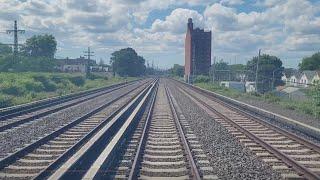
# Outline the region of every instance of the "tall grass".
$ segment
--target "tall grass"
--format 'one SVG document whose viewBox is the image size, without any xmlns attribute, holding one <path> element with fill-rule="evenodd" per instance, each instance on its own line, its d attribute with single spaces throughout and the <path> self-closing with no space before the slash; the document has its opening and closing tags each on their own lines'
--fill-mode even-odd
<svg viewBox="0 0 320 180">
<path fill-rule="evenodd" d="M 78 91 L 101 87 L 112 84 L 120 82 L 125 80 L 122 78 L 107 78 L 103 77 L 95 76 L 95 78 L 86 79 L 84 75 L 80 74 L 54 73 L 35 73 L 31 72 L 21 73 L 6 73 L 2 72 L 0 75 L 0 108 L 2 108 L 10 106 L 29 102 L 49 97 L 55 96 L 59 96 Z"/>
<path fill-rule="evenodd" d="M 253 93 L 244 93 L 231 89 L 219 86 L 218 84 L 206 83 L 196 83 L 195 85 L 202 88 L 215 92 L 219 94 L 233 98 L 240 100 L 246 98 L 246 99 L 250 99 L 258 101 L 263 101 L 272 104 L 276 104 L 280 106 L 285 109 L 293 110 L 298 111 L 302 113 L 314 116 L 317 118 L 320 118 L 320 106 L 315 106 L 314 103 L 310 97 L 306 100 L 304 101 L 290 100 L 292 99 L 282 98 L 277 96 L 271 93 L 267 93 L 262 95 Z"/>
</svg>

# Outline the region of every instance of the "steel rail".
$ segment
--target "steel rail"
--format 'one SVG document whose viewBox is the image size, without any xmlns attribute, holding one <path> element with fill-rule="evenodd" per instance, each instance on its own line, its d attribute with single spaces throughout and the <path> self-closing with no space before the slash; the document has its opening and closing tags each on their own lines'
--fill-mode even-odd
<svg viewBox="0 0 320 180">
<path fill-rule="evenodd" d="M 68 104 L 52 109 L 49 110 L 32 116 L 19 120 L 0 126 L 0 132 L 2 132 L 4 131 L 20 125 L 37 119 L 48 115 L 59 111 L 63 109 L 71 107 L 89 100 L 93 98 L 94 98 L 110 93 L 122 88 L 126 87 L 128 86 L 121 86 L 105 91 L 107 92 L 100 93 L 96 95 Z M 78 98 L 72 99 L 75 100 L 80 97 L 76 97 Z M 59 104 L 58 102 L 57 106 Z M 47 107 L 51 105 L 46 106 Z M 62 103 L 64 103 L 63 101 Z"/>
<path fill-rule="evenodd" d="M 99 169 L 105 167 L 105 160 L 111 156 L 101 156 L 101 154 L 105 154 L 107 150 L 110 154 L 110 149 L 104 147 L 112 145 L 117 146 L 120 141 L 111 141 L 118 135 L 117 132 L 123 128 L 122 126 L 128 118 L 132 118 L 133 115 L 132 112 L 137 112 L 137 108 L 141 107 L 140 105 L 147 95 L 149 95 L 150 90 L 154 87 L 154 83 L 152 83 L 139 94 L 135 99 L 130 102 L 117 114 L 105 125 L 97 132 L 96 132 L 92 138 L 88 141 L 77 151 L 70 157 L 57 169 L 47 178 L 50 179 L 64 179 L 75 178 L 79 179 L 83 177 L 83 173 L 88 176 L 93 177 L 99 173 L 95 168 L 99 167 Z M 77 169 L 81 167 L 85 169 L 85 172 Z M 41 178 L 35 178 L 38 179 L 43 179 Z M 89 167 L 94 167 L 92 169 Z M 90 169 L 86 169 L 87 167 Z"/>
<path fill-rule="evenodd" d="M 53 139 L 69 129 L 73 127 L 88 118 L 117 101 L 130 93 L 132 91 L 130 91 L 112 100 L 107 103 L 100 106 L 96 108 L 82 116 L 76 119 L 59 129 L 45 136 L 25 147 L 15 152 L 0 160 L 0 169 L 2 169 L 16 161 L 18 159 L 31 152 L 43 144 Z"/>
<path fill-rule="evenodd" d="M 157 94 L 158 84 L 155 90 L 155 92 L 152 98 L 150 108 L 148 109 L 148 113 L 144 127 L 142 133 L 137 150 L 129 175 L 128 179 L 131 180 L 136 179 L 138 175 L 139 171 L 138 171 L 140 164 L 140 160 L 142 157 L 143 147 L 144 149 L 147 139 L 147 133 L 150 126 L 150 122 L 151 120 Z"/>
<path fill-rule="evenodd" d="M 55 103 L 63 101 L 66 102 L 73 99 L 80 97 L 84 95 L 88 95 L 96 93 L 113 88 L 115 88 L 121 86 L 126 86 L 135 82 L 140 81 L 138 80 L 134 80 L 136 81 L 131 81 L 128 83 L 122 83 L 114 84 L 109 86 L 88 90 L 82 91 L 65 95 L 61 96 L 58 96 L 44 99 L 28 103 L 9 107 L 1 109 L 0 110 L 0 120 L 1 120 L 16 116 L 26 113 L 41 109 L 42 108 L 49 104 L 53 105 Z"/>
<path fill-rule="evenodd" d="M 187 155 L 187 159 L 190 165 L 192 177 L 194 179 L 199 180 L 201 179 L 199 171 L 197 166 L 193 158 L 193 156 L 189 146 L 188 142 L 186 138 L 178 116 L 172 100 L 171 94 L 166 86 L 165 87 L 165 88 L 167 96 L 170 106 L 170 108 L 174 117 L 175 122 L 177 126 L 180 138 L 181 138 L 184 149 Z"/>
<path fill-rule="evenodd" d="M 304 166 L 300 164 L 296 161 L 280 151 L 264 141 L 263 140 L 241 126 L 213 108 L 206 103 L 200 99 L 196 97 L 189 92 L 188 93 L 185 89 L 179 88 L 181 89 L 191 97 L 195 100 L 199 102 L 204 106 L 219 116 L 219 117 L 233 125 L 235 127 L 248 137 L 257 143 L 279 159 L 280 159 L 286 164 L 290 167 L 291 167 L 297 172 L 301 175 L 308 179 L 313 180 L 315 180 L 320 179 L 320 176 L 316 174 Z"/>
<path fill-rule="evenodd" d="M 250 119 L 273 130 L 274 130 L 280 134 L 294 140 L 307 147 L 315 151 L 320 154 L 320 145 L 314 143 L 308 140 L 298 136 L 295 134 L 284 129 L 264 120 L 260 117 L 252 114 L 244 110 L 239 108 L 234 105 L 232 105 L 206 93 L 206 92 L 201 91 L 193 87 L 193 89 L 206 97 L 212 99 L 212 100 L 217 102 L 230 109 L 235 111 L 244 116 Z"/>
</svg>

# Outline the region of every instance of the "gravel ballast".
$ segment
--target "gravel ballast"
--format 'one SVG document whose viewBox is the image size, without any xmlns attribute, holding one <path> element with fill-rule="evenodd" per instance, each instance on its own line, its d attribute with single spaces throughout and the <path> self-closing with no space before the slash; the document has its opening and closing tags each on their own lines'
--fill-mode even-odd
<svg viewBox="0 0 320 180">
<path fill-rule="evenodd" d="M 107 94 L 79 104 L 70 108 L 65 109 L 33 121 L 12 129 L 7 132 L 0 134 L 0 158 L 4 157 L 9 153 L 13 153 L 18 149 L 23 147 L 44 136 L 58 129 L 64 125 L 67 124 L 98 107 L 118 97 L 127 92 L 131 92 L 130 95 L 125 96 L 126 99 L 130 99 L 133 95 L 137 93 L 137 90 L 132 90 L 138 86 L 140 91 L 144 86 L 142 82 L 139 82 L 134 84 Z"/>
<path fill-rule="evenodd" d="M 214 170 L 221 179 L 280 179 L 280 175 L 276 172 L 272 170 L 270 166 L 260 160 L 247 149 L 237 141 L 237 139 L 232 135 L 221 125 L 217 122 L 195 103 L 190 99 L 180 92 L 170 83 L 170 88 L 182 111 L 187 120 L 200 141 L 204 150 L 208 153 L 207 155 Z"/>
</svg>

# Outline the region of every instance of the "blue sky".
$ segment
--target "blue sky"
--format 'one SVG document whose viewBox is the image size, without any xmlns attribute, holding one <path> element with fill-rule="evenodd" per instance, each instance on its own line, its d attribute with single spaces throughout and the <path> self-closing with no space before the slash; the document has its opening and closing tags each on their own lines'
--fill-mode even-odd
<svg viewBox="0 0 320 180">
<path fill-rule="evenodd" d="M 212 31 L 212 56 L 230 63 L 245 63 L 258 53 L 258 49 L 262 49 L 262 52 L 278 56 L 283 62 L 286 67 L 296 67 L 303 57 L 309 56 L 320 50 L 320 1 L 312 0 L 190 0 L 68 0 L 0 0 L 0 32 L 13 27 L 13 20 L 17 19 L 20 28 L 25 29 L 26 33 L 20 36 L 20 43 L 24 43 L 25 39 L 35 34 L 49 33 L 54 35 L 58 42 L 57 57 L 80 57 L 89 45 L 95 52 L 95 59 L 109 62 L 110 54 L 114 51 L 127 47 L 132 47 L 149 62 L 154 64 L 161 68 L 168 68 L 175 64 L 184 64 L 184 40 L 186 29 L 186 22 L 189 17 L 193 18 L 195 25 Z M 0 33 L 0 42 L 9 44 L 13 41 L 12 37 L 4 33 Z"/>
</svg>

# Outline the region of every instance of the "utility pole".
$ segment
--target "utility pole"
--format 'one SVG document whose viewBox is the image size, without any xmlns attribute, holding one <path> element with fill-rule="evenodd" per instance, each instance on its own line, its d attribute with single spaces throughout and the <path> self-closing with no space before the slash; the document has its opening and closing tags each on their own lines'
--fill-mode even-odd
<svg viewBox="0 0 320 180">
<path fill-rule="evenodd" d="M 89 64 L 92 56 L 94 56 L 93 53 L 95 53 L 91 51 L 90 48 L 89 46 L 87 51 L 85 51 L 83 52 L 87 54 L 85 55 L 84 56 L 88 58 L 88 60 L 86 64 L 87 68 L 86 66 L 86 74 L 88 77 L 90 69 L 89 68 Z"/>
<path fill-rule="evenodd" d="M 91 51 L 90 48 L 89 46 L 87 51 L 85 51 L 83 52 L 87 54 L 85 55 L 84 56 L 88 58 L 89 61 L 92 59 L 90 58 L 94 56 L 94 52 Z"/>
<path fill-rule="evenodd" d="M 214 56 L 213 63 L 213 83 L 215 83 L 215 66 L 216 60 L 216 56 Z"/>
<path fill-rule="evenodd" d="M 8 35 L 9 34 L 13 33 L 14 37 L 14 43 L 12 44 L 13 46 L 13 51 L 14 61 L 15 61 L 18 54 L 18 45 L 19 47 L 18 40 L 18 33 L 22 34 L 25 33 L 25 30 L 19 30 L 17 26 L 17 22 L 15 19 L 14 24 L 14 29 L 12 30 L 8 30 L 6 31 Z"/>
<path fill-rule="evenodd" d="M 258 91 L 258 84 L 257 86 L 258 80 L 258 73 L 259 63 L 260 59 L 261 49 L 259 49 L 259 53 L 257 62 L 256 67 L 256 72 L 255 83 L 255 87 L 257 93 Z"/>
</svg>

